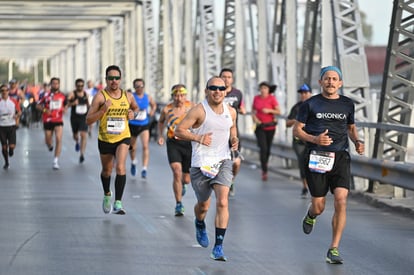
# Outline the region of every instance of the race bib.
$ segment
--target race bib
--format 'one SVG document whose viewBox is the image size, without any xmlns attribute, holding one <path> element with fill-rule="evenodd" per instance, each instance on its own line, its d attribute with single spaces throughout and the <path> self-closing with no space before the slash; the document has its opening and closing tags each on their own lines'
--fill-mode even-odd
<svg viewBox="0 0 414 275">
<path fill-rule="evenodd" d="M 144 110 L 140 110 L 142 111 L 139 111 L 136 115 L 134 119 L 136 120 L 140 120 L 141 121 L 146 120 L 147 116 L 147 112 Z"/>
<path fill-rule="evenodd" d="M 201 173 L 207 177 L 212 178 L 216 177 L 216 176 L 220 170 L 220 168 L 223 162 L 221 161 L 212 165 L 207 165 L 200 167 L 200 171 L 203 172 Z"/>
<path fill-rule="evenodd" d="M 51 100 L 50 103 L 50 110 L 57 110 L 61 109 L 62 105 L 62 101 L 60 100 Z"/>
<path fill-rule="evenodd" d="M 316 151 L 312 150 L 310 154 L 309 162 L 308 166 L 311 172 L 324 173 L 331 171 L 333 167 L 335 159 L 335 153 L 333 152 Z"/>
<path fill-rule="evenodd" d="M 126 125 L 125 120 L 124 118 L 114 117 L 108 117 L 107 120 L 107 132 L 111 134 L 118 134 L 122 133 L 125 129 Z"/>
<path fill-rule="evenodd" d="M 87 113 L 87 105 L 85 104 L 79 105 L 79 104 L 75 106 L 75 113 L 81 115 L 83 115 Z"/>
<path fill-rule="evenodd" d="M 13 119 L 13 115 L 8 113 L 3 113 L 5 114 L 1 114 L 0 117 L 0 121 L 7 121 Z"/>
</svg>

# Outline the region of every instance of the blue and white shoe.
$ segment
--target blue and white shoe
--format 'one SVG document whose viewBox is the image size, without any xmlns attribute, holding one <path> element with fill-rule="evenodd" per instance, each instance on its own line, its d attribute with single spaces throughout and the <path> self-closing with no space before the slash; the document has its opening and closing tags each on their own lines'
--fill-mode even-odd
<svg viewBox="0 0 414 275">
<path fill-rule="evenodd" d="M 120 215 L 125 215 L 126 213 L 122 206 L 122 202 L 120 200 L 116 200 L 114 204 L 112 213 Z"/>
<path fill-rule="evenodd" d="M 175 216 L 183 216 L 184 214 L 184 207 L 182 203 L 177 203 L 175 209 Z"/>
<path fill-rule="evenodd" d="M 136 165 L 135 164 L 131 164 L 131 166 L 130 171 L 132 176 L 135 176 L 136 174 Z"/>
<path fill-rule="evenodd" d="M 223 250 L 222 245 L 215 245 L 210 256 L 210 258 L 218 261 L 227 261 L 227 259 L 225 255 L 224 254 Z"/>
<path fill-rule="evenodd" d="M 205 228 L 198 228 L 196 225 L 196 236 L 197 242 L 198 242 L 200 246 L 207 248 L 209 244 L 209 241 L 207 233 Z"/>
<path fill-rule="evenodd" d="M 145 179 L 147 175 L 147 171 L 145 169 L 141 171 L 141 178 Z"/>
</svg>

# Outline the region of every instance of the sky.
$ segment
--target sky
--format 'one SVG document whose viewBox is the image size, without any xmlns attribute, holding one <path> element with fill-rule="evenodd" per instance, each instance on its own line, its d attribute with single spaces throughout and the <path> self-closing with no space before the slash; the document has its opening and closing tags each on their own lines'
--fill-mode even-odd
<svg viewBox="0 0 414 275">
<path fill-rule="evenodd" d="M 374 45 L 378 46 L 387 45 L 388 41 L 389 31 L 390 22 L 392 13 L 393 5 L 393 0 L 358 0 L 358 4 L 361 10 L 367 15 L 366 22 L 371 25 L 373 29 L 373 33 L 372 38 L 370 45 Z M 224 7 L 224 0 L 214 0 L 216 9 L 219 10 L 217 7 Z M 223 21 L 220 14 L 216 23 L 220 29 L 221 27 L 222 29 Z M 216 12 L 216 17 L 218 14 Z"/>
<path fill-rule="evenodd" d="M 370 44 L 375 45 L 387 45 L 390 30 L 389 27 L 391 22 L 391 18 L 393 7 L 393 0 L 359 0 L 358 3 L 360 10 L 364 12 L 367 15 L 366 22 L 371 25 L 373 29 L 373 33 L 372 40 Z"/>
</svg>

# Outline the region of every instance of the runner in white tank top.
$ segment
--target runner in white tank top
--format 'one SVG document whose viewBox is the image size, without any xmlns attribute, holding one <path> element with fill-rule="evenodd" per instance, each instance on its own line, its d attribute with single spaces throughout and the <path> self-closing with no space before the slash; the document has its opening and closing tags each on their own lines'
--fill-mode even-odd
<svg viewBox="0 0 414 275">
<path fill-rule="evenodd" d="M 211 78 L 207 83 L 205 100 L 190 110 L 187 115 L 176 128 L 175 134 L 178 138 L 192 141 L 192 166 L 190 170 L 191 183 L 197 198 L 197 202 L 194 208 L 195 214 L 196 238 L 199 244 L 203 247 L 209 247 L 209 241 L 206 229 L 206 225 L 204 221 L 210 204 L 211 194 L 214 191 L 216 198 L 215 237 L 215 243 L 210 257 L 215 260 L 226 261 L 222 246 L 229 219 L 228 200 L 229 191 L 233 176 L 232 169 L 233 163 L 230 156 L 230 150 L 228 145 L 230 140 L 232 146 L 231 150 L 237 150 L 238 146 L 237 130 L 236 125 L 236 112 L 233 108 L 229 108 L 223 103 L 226 92 L 224 81 L 220 77 L 216 76 Z"/>
</svg>

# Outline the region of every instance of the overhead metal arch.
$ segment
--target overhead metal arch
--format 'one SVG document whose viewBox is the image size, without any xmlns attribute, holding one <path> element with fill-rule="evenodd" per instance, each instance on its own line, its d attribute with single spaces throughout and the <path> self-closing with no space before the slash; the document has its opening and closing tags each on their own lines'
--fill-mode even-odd
<svg viewBox="0 0 414 275">
<path fill-rule="evenodd" d="M 62 89 L 69 89 L 72 85 L 70 78 L 80 74 L 95 81 L 102 79 L 102 66 L 106 62 L 118 62 L 121 67 L 125 67 L 125 47 L 114 40 L 113 45 L 102 42 L 109 38 L 125 38 L 125 20 L 131 12 L 135 12 L 136 8 L 140 1 L 131 0 L 127 1 L 57 1 L 50 0 L 38 1 L 34 0 L 24 1 L 8 1 L 0 0 L 0 59 L 11 61 L 21 65 L 23 60 L 28 60 L 33 64 L 39 62 L 43 63 L 43 68 L 47 68 L 45 62 L 49 63 L 51 70 L 50 74 L 59 74 L 62 78 Z M 111 57 L 103 61 L 102 58 L 107 58 L 108 53 Z M 43 73 L 43 80 L 48 73 Z M 86 58 L 80 59 L 79 54 Z M 69 78 L 70 85 L 65 78 Z M 99 69 L 95 64 L 100 64 Z M 67 66 L 62 66 L 63 62 Z"/>
<path fill-rule="evenodd" d="M 0 38 L 2 42 L 2 47 L 0 50 L 0 57 L 27 58 L 29 53 L 32 58 L 51 57 L 68 47 L 78 43 L 79 39 L 84 39 L 91 36 L 92 31 L 104 28 L 116 17 L 123 17 L 126 13 L 134 11 L 138 1 L 131 0 L 127 1 L 58 1 L 50 0 L 38 1 L 34 0 L 24 1 L 6 1 L 0 0 Z M 17 44 L 23 44 L 17 49 L 13 50 Z M 26 48 L 22 45 L 26 42 Z M 49 48 L 46 51 L 42 48 Z"/>
</svg>

